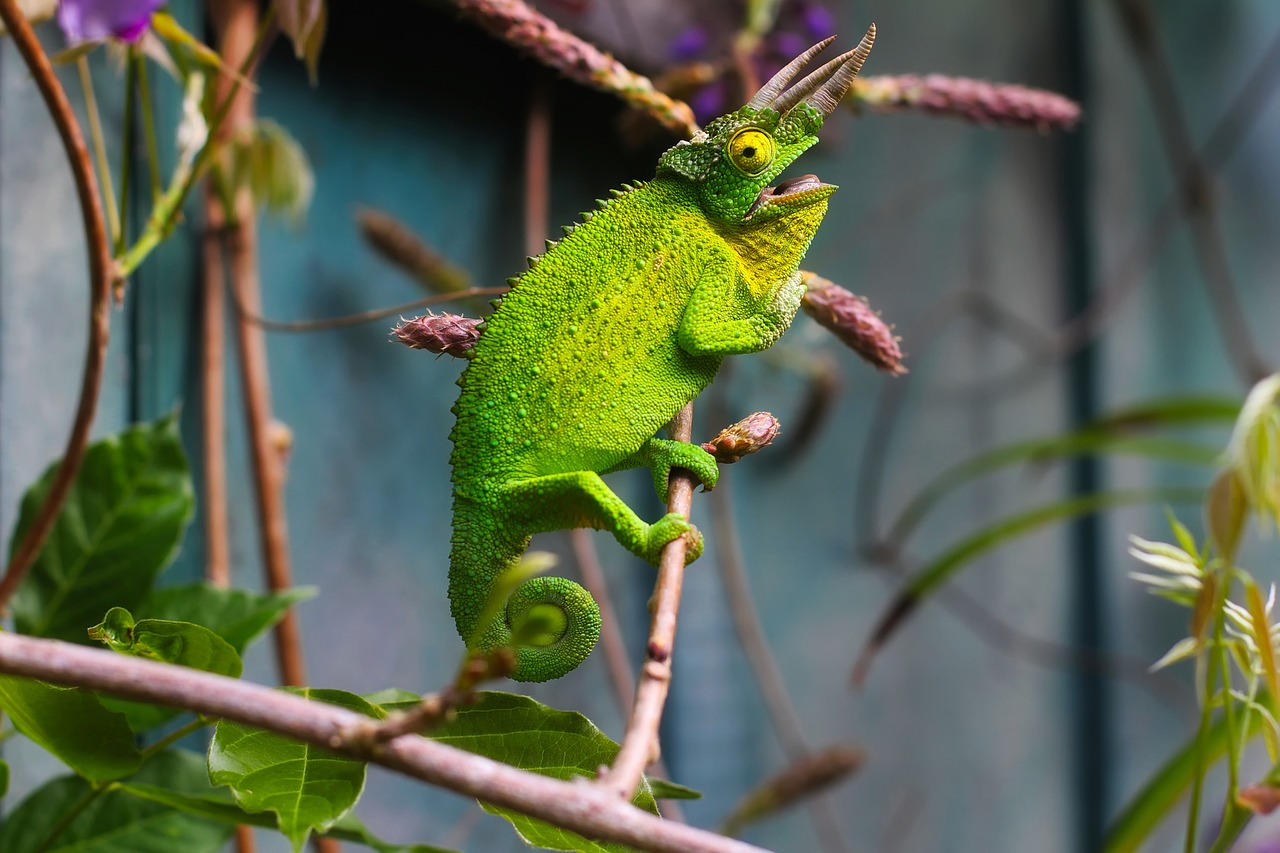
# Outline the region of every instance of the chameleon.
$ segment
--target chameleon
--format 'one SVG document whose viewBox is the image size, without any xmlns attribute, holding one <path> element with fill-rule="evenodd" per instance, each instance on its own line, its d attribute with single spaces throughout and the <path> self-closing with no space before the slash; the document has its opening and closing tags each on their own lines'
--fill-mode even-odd
<svg viewBox="0 0 1280 853">
<path fill-rule="evenodd" d="M 687 536 L 687 563 L 702 552 L 701 534 L 677 512 L 647 524 L 603 482 L 602 473 L 649 467 L 658 496 L 665 502 L 671 468 L 685 469 L 710 490 L 718 480 L 717 460 L 700 446 L 657 437 L 658 431 L 711 382 L 726 356 L 766 350 L 789 328 L 805 293 L 798 268 L 837 188 L 809 174 L 771 182 L 818 139 L 817 133 L 852 84 L 875 40 L 873 24 L 857 46 L 801 78 L 802 71 L 835 37 L 819 43 L 793 59 L 740 108 L 714 120 L 660 156 L 653 180 L 617 190 L 534 259 L 477 329 L 481 332 L 460 378 L 451 443 L 453 516 L 449 576 L 451 615 L 469 649 L 515 648 L 514 680 L 545 681 L 566 675 L 588 656 L 600 634 L 600 610 L 586 589 L 562 577 L 532 577 L 514 587 L 496 618 L 482 617 L 497 578 L 518 561 L 535 533 L 583 526 L 607 531 L 626 549 L 655 566 L 665 543 Z"/>
</svg>

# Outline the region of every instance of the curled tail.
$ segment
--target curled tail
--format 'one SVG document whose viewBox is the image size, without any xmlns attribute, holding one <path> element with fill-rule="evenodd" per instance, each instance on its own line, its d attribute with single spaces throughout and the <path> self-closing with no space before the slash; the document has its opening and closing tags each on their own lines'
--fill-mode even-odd
<svg viewBox="0 0 1280 853">
<path fill-rule="evenodd" d="M 586 590 L 572 581 L 556 577 L 534 577 L 516 586 L 496 619 L 487 627 L 478 624 L 496 580 L 517 562 L 529 544 L 529 537 L 510 534 L 501 519 L 477 504 L 455 498 L 449 581 L 451 611 L 459 633 L 471 649 L 510 647 L 516 651 L 516 668 L 510 677 L 516 680 L 541 682 L 558 678 L 573 670 L 590 654 L 600 634 L 601 620 L 598 605 Z"/>
</svg>

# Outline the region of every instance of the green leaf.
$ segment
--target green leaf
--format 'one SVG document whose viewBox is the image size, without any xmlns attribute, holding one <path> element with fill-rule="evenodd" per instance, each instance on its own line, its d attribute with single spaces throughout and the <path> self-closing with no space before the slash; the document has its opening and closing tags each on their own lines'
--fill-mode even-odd
<svg viewBox="0 0 1280 853">
<path fill-rule="evenodd" d="M 445 743 L 520 768 L 563 780 L 579 777 L 594 778 L 597 767 L 613 763 L 619 747 L 581 714 L 553 709 L 528 697 L 498 692 L 482 692 L 476 704 L 460 709 L 455 719 L 431 733 L 431 737 Z M 620 844 L 593 841 L 535 818 L 482 802 L 484 808 L 509 820 L 523 839 L 532 846 L 561 850 L 617 853 L 632 849 Z M 631 802 L 654 815 L 658 811 L 649 783 L 643 780 Z"/>
<path fill-rule="evenodd" d="M 138 425 L 89 446 L 80 471 L 50 535 L 29 574 L 12 599 L 16 630 L 20 633 L 86 643 L 86 630 L 111 606 L 135 608 L 176 553 L 193 508 L 192 485 L 173 416 L 148 424 Z M 25 495 L 13 542 L 19 542 L 32 522 L 52 482 L 56 467 L 50 467 Z"/>
<path fill-rule="evenodd" d="M 318 59 L 324 40 L 327 23 L 327 10 L 325 0 L 285 0 L 277 5 L 279 28 L 293 43 L 296 56 L 305 61 L 312 86 L 316 83 Z"/>
<path fill-rule="evenodd" d="M 135 736 L 124 715 L 107 709 L 94 693 L 80 689 L 56 686 L 32 679 L 0 675 L 0 709 L 9 715 L 18 730 L 57 757 L 82 776 L 97 780 L 114 780 L 128 775 L 138 768 L 141 757 L 135 743 Z"/>
<path fill-rule="evenodd" d="M 9 781 L 10 775 L 9 766 L 6 761 L 0 758 L 0 798 L 4 797 L 8 791 Z"/>
<path fill-rule="evenodd" d="M 0 826 L 0 849 L 8 853 L 189 853 L 218 853 L 234 830 L 232 825 L 214 822 L 128 795 L 120 788 L 101 793 L 80 777 L 63 777 L 51 781 L 27 797 Z M 197 790 L 208 787 L 203 758 L 194 754 L 171 751 L 155 756 L 130 782 L 161 784 L 172 790 Z"/>
<path fill-rule="evenodd" d="M 1218 459 L 1219 453 L 1216 449 L 1177 440 L 1120 434 L 1104 430 L 1096 425 L 1064 435 L 1015 443 L 971 457 L 948 469 L 928 483 L 899 514 L 886 538 L 892 542 L 903 542 L 918 526 L 923 519 L 945 496 L 978 477 L 1015 464 L 1042 464 L 1052 460 L 1094 454 L 1126 454 L 1189 464 L 1211 465 Z"/>
<path fill-rule="evenodd" d="M 315 587 L 302 587 L 271 594 L 261 594 L 235 589 L 218 588 L 203 582 L 155 590 L 135 610 L 144 617 L 189 622 L 205 626 L 223 638 L 239 653 L 255 638 L 278 622 L 293 604 L 315 596 Z"/>
<path fill-rule="evenodd" d="M 268 813 L 249 813 L 237 806 L 229 792 L 211 788 L 197 793 L 185 793 L 151 785 L 125 783 L 120 786 L 120 790 L 132 796 L 145 800 L 166 805 L 184 812 L 234 825 L 244 824 L 273 830 L 277 828 L 277 819 Z M 454 853 L 446 849 L 422 844 L 401 845 L 387 842 L 373 835 L 353 813 L 348 813 L 338 820 L 324 836 L 363 844 L 383 853 Z"/>
<path fill-rule="evenodd" d="M 1227 754 L 1229 742 L 1225 717 L 1219 716 L 1202 737 L 1197 733 L 1162 766 L 1152 774 L 1148 782 L 1130 801 L 1108 830 L 1101 853 L 1132 853 L 1141 849 L 1147 837 L 1161 821 L 1173 812 L 1197 775 L 1207 771 Z M 1244 714 L 1246 729 L 1241 740 L 1241 745 L 1260 731 L 1261 719 L 1259 714 Z M 1239 726 L 1240 715 L 1235 718 Z"/>
<path fill-rule="evenodd" d="M 691 800 L 701 799 L 703 795 L 700 791 L 661 778 L 647 777 L 654 797 L 656 800 L 668 799 Z"/>
<path fill-rule="evenodd" d="M 206 627 L 188 622 L 152 619 L 144 619 L 135 623 L 131 614 L 123 608 L 110 609 L 102 623 L 89 630 L 90 636 L 104 642 L 116 652 L 185 666 L 207 672 L 238 678 L 242 670 L 242 662 L 235 650 L 228 642 Z"/>
<path fill-rule="evenodd" d="M 88 631 L 91 638 L 104 642 L 116 652 L 185 666 L 238 679 L 242 671 L 242 661 L 232 646 L 208 628 L 188 622 L 148 619 L 135 623 L 129 611 L 117 607 L 108 611 L 102 622 Z M 179 709 L 105 696 L 101 696 L 102 705 L 110 709 L 125 714 L 131 728 L 136 732 L 146 731 L 181 713 Z"/>
<path fill-rule="evenodd" d="M 916 572 L 881 615 L 854 668 L 854 681 L 862 679 L 874 656 L 924 599 L 975 558 L 1013 539 L 1054 523 L 1120 506 L 1161 501 L 1170 503 L 1198 502 L 1204 494 L 1200 489 L 1161 489 L 1112 491 L 1077 496 L 1051 502 L 999 520 L 957 543 Z"/>
<path fill-rule="evenodd" d="M 248 812 L 274 811 L 277 815 L 279 828 L 291 841 L 295 850 L 300 850 L 312 831 L 325 832 L 357 802 L 365 781 L 365 764 L 321 748 L 253 727 L 225 720 L 218 724 L 209 751 L 209 776 L 215 785 L 229 785 L 237 803 Z M 385 715 L 360 697 L 341 691 L 290 687 L 290 692 L 308 699 L 327 702 L 379 718 Z"/>
</svg>

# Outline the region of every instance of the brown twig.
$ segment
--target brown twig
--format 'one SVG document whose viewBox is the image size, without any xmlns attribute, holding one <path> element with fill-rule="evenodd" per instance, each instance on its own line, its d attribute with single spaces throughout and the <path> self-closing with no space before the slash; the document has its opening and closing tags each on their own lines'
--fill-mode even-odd
<svg viewBox="0 0 1280 853">
<path fill-rule="evenodd" d="M 252 308 L 236 299 L 234 306 L 239 319 L 245 323 L 273 332 L 308 332 L 323 331 L 352 326 L 400 315 L 406 312 L 434 305 L 477 296 L 496 296 L 506 294 L 510 289 L 508 285 L 488 287 L 476 287 L 454 293 L 436 294 L 401 304 L 338 317 L 295 321 L 277 321 L 262 316 L 256 307 Z"/>
<path fill-rule="evenodd" d="M 233 720 L 327 748 L 349 757 L 376 763 L 417 779 L 555 823 L 591 838 L 616 841 L 646 850 L 679 853 L 762 853 L 760 848 L 685 825 L 664 821 L 589 783 L 563 781 L 522 770 L 415 735 L 401 736 L 381 745 L 371 755 L 360 750 L 361 741 L 347 737 L 375 721 L 349 710 L 238 680 L 117 653 L 0 632 L 0 672 L 101 691 L 126 698 L 177 707 L 216 718 Z"/>
<path fill-rule="evenodd" d="M 631 71 L 613 57 L 565 30 L 520 0 L 453 0 L 459 9 L 492 35 L 528 53 L 534 58 L 576 82 L 617 96 L 631 106 L 645 111 L 671 130 L 689 136 L 699 130 L 692 110 L 688 105 L 659 92 L 648 78 Z"/>
<path fill-rule="evenodd" d="M 736 636 L 741 645 L 776 734 L 790 763 L 802 761 L 811 756 L 804 729 L 763 631 L 747 580 L 740 536 L 733 518 L 732 490 L 724 472 L 717 489 L 710 496 L 710 509 L 717 550 L 717 563 Z M 812 800 L 810 813 L 824 850 L 831 851 L 849 850 L 849 847 L 830 799 L 824 796 Z"/>
<path fill-rule="evenodd" d="M 613 766 L 600 777 L 599 784 L 625 800 L 630 799 L 647 766 L 656 759 L 658 751 L 658 730 L 671 681 L 673 648 L 683 580 L 687 542 L 686 537 L 680 535 L 662 549 L 655 589 L 651 600 L 652 616 L 645 662 L 642 668 L 629 721 Z M 689 518 L 695 481 L 691 474 L 680 469 L 672 469 L 668 499 L 668 510 Z M 690 442 L 692 435 L 692 403 L 688 403 L 674 418 L 668 428 L 669 437 L 676 441 Z"/>
<path fill-rule="evenodd" d="M 56 474 L 44 500 L 22 539 L 13 550 L 0 583 L 0 613 L 4 608 L 36 559 L 59 514 L 82 463 L 101 388 L 109 331 L 109 314 L 111 275 L 111 254 L 89 153 L 70 104 L 47 57 L 15 0 L 0 0 L 0 16 L 40 90 L 64 146 L 76 187 L 87 246 L 90 296 L 88 340 L 79 399 L 69 438 Z"/>
<path fill-rule="evenodd" d="M 282 591 L 292 586 L 286 517 L 283 502 L 284 471 L 281 456 L 271 439 L 272 414 L 265 342 L 262 330 L 241 318 L 237 325 L 238 355 L 251 450 L 263 562 L 269 590 Z M 235 200 L 235 220 L 225 232 L 231 284 L 237 303 L 256 313 L 260 300 L 257 239 L 252 202 L 246 189 L 240 189 Z M 258 25 L 255 0 L 227 0 L 214 6 L 211 17 L 224 30 L 222 54 L 226 63 L 234 67 L 251 54 Z M 305 685 L 301 645 L 295 614 L 290 608 L 275 628 L 277 666 L 284 685 Z M 223 126 L 229 135 L 253 120 L 253 92 L 244 87 L 237 92 Z"/>
<path fill-rule="evenodd" d="M 206 185 L 205 228 L 202 238 L 201 375 L 201 410 L 203 494 L 201 504 L 204 520 L 205 542 L 205 576 L 213 585 L 223 587 L 230 586 L 229 526 L 227 496 L 227 469 L 225 423 L 225 326 L 224 303 L 226 281 L 222 237 L 222 209 L 212 185 Z"/>
<path fill-rule="evenodd" d="M 1233 360 L 1243 381 L 1252 385 L 1270 372 L 1254 341 L 1247 319 L 1238 298 L 1217 213 L 1209 168 L 1196 151 L 1185 115 L 1175 87 L 1171 63 L 1156 30 L 1156 17 L 1147 0 L 1115 0 L 1114 5 L 1144 77 L 1157 118 L 1170 168 L 1188 214 L 1197 257 L 1208 295 L 1215 312 L 1225 348 Z"/>
</svg>

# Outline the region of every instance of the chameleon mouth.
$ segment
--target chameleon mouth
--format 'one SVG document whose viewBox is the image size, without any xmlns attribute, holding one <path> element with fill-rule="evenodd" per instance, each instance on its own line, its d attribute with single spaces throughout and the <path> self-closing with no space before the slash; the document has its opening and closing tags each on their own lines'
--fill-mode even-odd
<svg viewBox="0 0 1280 853">
<path fill-rule="evenodd" d="M 781 201 L 793 202 L 802 201 L 809 195 L 813 195 L 815 201 L 826 197 L 833 186 L 823 183 L 815 174 L 806 174 L 782 181 L 775 186 L 767 186 L 762 189 L 744 217 L 744 220 L 749 220 L 759 211 L 769 205 Z"/>
</svg>

